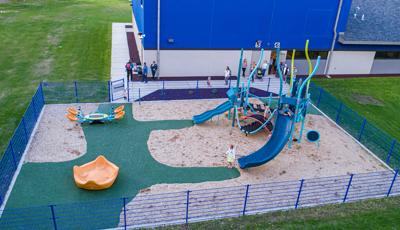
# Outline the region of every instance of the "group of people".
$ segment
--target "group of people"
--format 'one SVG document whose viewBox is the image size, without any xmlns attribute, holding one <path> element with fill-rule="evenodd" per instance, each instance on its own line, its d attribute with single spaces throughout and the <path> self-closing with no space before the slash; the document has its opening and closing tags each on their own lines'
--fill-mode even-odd
<svg viewBox="0 0 400 230">
<path fill-rule="evenodd" d="M 266 73 L 271 74 L 277 73 L 276 68 L 277 68 L 275 59 L 271 59 L 271 60 L 269 63 L 266 59 L 261 66 L 260 70 L 261 71 L 256 74 L 262 77 L 264 77 Z M 282 61 L 281 66 L 282 75 L 287 76 L 290 74 L 290 69 L 286 63 L 284 64 Z M 246 77 L 246 71 L 248 67 L 248 63 L 246 58 L 245 58 L 242 63 L 242 77 Z M 250 74 L 257 66 L 257 64 L 253 61 L 250 66 Z M 296 73 L 296 68 L 294 68 L 294 73 Z"/>
<path fill-rule="evenodd" d="M 136 72 L 138 73 L 139 78 L 141 78 L 141 82 L 148 83 L 148 67 L 145 61 L 143 64 L 143 66 L 141 66 L 133 61 L 133 59 L 131 59 L 125 64 L 125 68 L 127 75 L 127 82 L 132 81 L 134 80 L 134 76 L 133 73 Z M 158 66 L 154 60 L 153 62 L 150 66 L 151 71 L 153 80 L 156 80 L 156 75 L 158 68 Z"/>
</svg>

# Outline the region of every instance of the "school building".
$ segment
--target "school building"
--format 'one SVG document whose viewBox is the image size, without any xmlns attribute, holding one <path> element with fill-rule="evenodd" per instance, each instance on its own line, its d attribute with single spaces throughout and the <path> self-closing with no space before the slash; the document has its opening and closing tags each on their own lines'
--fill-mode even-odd
<svg viewBox="0 0 400 230">
<path fill-rule="evenodd" d="M 250 62 L 259 59 L 260 49 L 255 46 L 257 40 L 265 50 L 265 61 L 277 57 L 273 47 L 276 42 L 280 43 L 282 60 L 289 61 L 292 50 L 296 48 L 296 66 L 300 75 L 308 72 L 304 54 L 305 40 L 310 39 L 311 57 L 315 59 L 319 54 L 322 59 L 318 74 L 329 75 L 400 74 L 400 5 L 398 0 L 302 0 L 298 1 L 288 0 L 132 0 L 132 16 L 134 36 L 140 59 L 148 63 L 155 61 L 159 63 L 160 76 L 221 76 L 226 66 L 230 66 L 235 76 L 237 71 L 240 49 L 245 49 L 244 55 Z"/>
</svg>

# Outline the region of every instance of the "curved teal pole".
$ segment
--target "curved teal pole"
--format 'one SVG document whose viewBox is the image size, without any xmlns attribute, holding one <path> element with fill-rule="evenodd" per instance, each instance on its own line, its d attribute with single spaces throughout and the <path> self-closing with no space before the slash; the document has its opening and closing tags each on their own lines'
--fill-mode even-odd
<svg viewBox="0 0 400 230">
<path fill-rule="evenodd" d="M 237 78 L 237 82 L 236 87 L 237 91 L 238 91 L 240 84 L 240 75 L 241 75 L 240 73 L 242 68 L 242 64 L 243 54 L 244 50 L 242 48 L 241 50 L 239 64 Z"/>
<path fill-rule="evenodd" d="M 242 48 L 241 50 L 239 62 L 238 72 L 237 76 L 236 91 L 238 94 L 239 95 L 240 95 L 239 93 L 240 79 L 240 73 L 242 68 L 242 64 L 243 54 L 244 50 Z M 233 128 L 235 124 L 235 115 L 236 117 L 235 113 L 233 113 L 232 126 Z"/>
<path fill-rule="evenodd" d="M 309 82 L 315 74 L 319 66 L 320 62 L 320 56 L 318 56 L 316 64 L 312 72 L 311 73 L 301 85 L 297 93 L 297 99 L 295 113 L 294 121 L 296 121 L 298 118 L 299 106 L 301 98 L 302 92 L 307 84 L 307 82 Z M 293 138 L 295 122 L 293 122 L 293 124 L 291 128 L 291 131 L 289 144 L 289 148 L 291 148 Z M 301 140 L 301 136 L 304 128 L 305 116 L 304 116 L 302 121 L 302 125 L 301 127 L 299 141 L 298 140 L 299 144 Z M 307 96 L 307 100 L 309 99 L 309 95 L 305 95 Z"/>
<path fill-rule="evenodd" d="M 276 50 L 277 60 L 276 58 L 277 62 L 277 69 L 280 80 L 280 86 L 278 101 L 278 107 L 279 107 L 281 100 L 282 93 L 283 89 L 283 75 L 281 70 L 280 59 L 280 47 L 277 47 Z"/>
</svg>

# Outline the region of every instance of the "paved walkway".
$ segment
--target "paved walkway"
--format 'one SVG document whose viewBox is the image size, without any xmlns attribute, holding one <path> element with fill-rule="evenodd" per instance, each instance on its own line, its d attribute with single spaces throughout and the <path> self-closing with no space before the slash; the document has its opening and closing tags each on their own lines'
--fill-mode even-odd
<svg viewBox="0 0 400 230">
<path fill-rule="evenodd" d="M 135 100 L 139 98 L 139 88 L 140 90 L 140 97 L 143 97 L 156 91 L 162 89 L 186 89 L 205 88 L 209 88 L 206 81 L 202 80 L 203 81 L 150 81 L 146 84 L 142 82 L 129 82 L 129 101 Z M 263 81 L 256 79 L 254 83 L 251 83 L 251 87 L 270 92 L 275 93 L 279 93 L 279 79 L 271 76 L 262 80 Z M 221 80 L 212 81 L 211 88 L 228 88 L 229 84 L 225 86 L 225 82 Z M 283 92 L 287 92 L 288 86 L 287 84 L 284 84 Z M 232 87 L 236 86 L 236 80 L 232 80 L 231 85 Z M 247 84 L 247 79 L 242 78 L 240 82 Z"/>
<path fill-rule="evenodd" d="M 112 40 L 111 63 L 111 81 L 114 81 L 122 79 L 127 76 L 124 67 L 126 63 L 130 58 L 127 36 L 127 32 L 131 32 L 132 28 L 126 28 L 127 25 L 132 25 L 129 23 L 112 23 Z M 139 82 L 129 82 L 129 102 L 139 98 L 139 88 L 140 90 L 140 97 L 143 97 L 160 89 L 176 89 L 205 88 L 209 88 L 205 80 L 192 80 L 188 81 L 150 81 L 146 84 Z M 257 79 L 251 85 L 252 87 L 263 90 L 275 93 L 279 93 L 279 79 L 277 79 L 272 75 L 261 80 Z M 128 100 L 122 99 L 123 95 L 128 96 L 127 89 L 124 93 L 122 88 L 114 89 L 114 98 L 118 98 L 114 102 L 124 102 Z M 214 88 L 229 88 L 225 84 L 223 80 L 213 80 L 211 87 Z M 236 80 L 231 80 L 231 86 L 236 86 Z M 241 82 L 247 84 L 247 79 L 241 78 Z M 286 83 L 284 86 L 284 93 L 287 89 Z M 119 83 L 115 84 L 117 88 L 120 83 Z M 125 90 L 127 86 L 126 83 L 125 86 Z"/>
<path fill-rule="evenodd" d="M 130 58 L 128 45 L 126 31 L 127 33 L 126 25 L 132 25 L 128 23 L 112 23 L 112 40 L 111 63 L 111 80 L 113 81 L 118 80 L 127 75 L 126 74 L 124 67 L 126 63 Z"/>
</svg>

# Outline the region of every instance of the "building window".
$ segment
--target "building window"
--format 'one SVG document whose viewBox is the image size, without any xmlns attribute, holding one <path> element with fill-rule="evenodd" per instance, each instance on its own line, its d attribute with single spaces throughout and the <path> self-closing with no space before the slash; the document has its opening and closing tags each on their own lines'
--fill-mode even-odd
<svg viewBox="0 0 400 230">
<path fill-rule="evenodd" d="M 375 57 L 375 59 L 400 59 L 400 52 L 389 52 L 381 51 L 377 51 Z"/>
<path fill-rule="evenodd" d="M 317 59 L 318 56 L 321 56 L 321 59 L 326 59 L 328 55 L 328 51 L 310 51 L 309 54 L 310 59 Z M 296 50 L 295 57 L 295 59 L 306 59 L 305 51 L 300 50 Z M 292 55 L 293 50 L 288 50 L 287 53 L 287 59 L 290 59 Z"/>
</svg>

